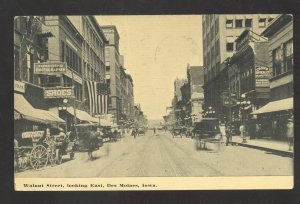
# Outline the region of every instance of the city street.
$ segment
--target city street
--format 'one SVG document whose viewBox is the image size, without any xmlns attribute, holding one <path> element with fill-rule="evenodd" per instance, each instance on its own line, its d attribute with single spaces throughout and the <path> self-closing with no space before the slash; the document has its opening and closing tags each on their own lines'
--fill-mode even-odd
<svg viewBox="0 0 300 204">
<path fill-rule="evenodd" d="M 284 175 L 293 175 L 293 159 L 260 150 L 237 146 L 226 146 L 222 145 L 219 152 L 214 144 L 208 144 L 209 150 L 195 150 L 194 140 L 190 138 L 180 137 L 173 138 L 169 132 L 160 131 L 158 135 L 154 135 L 150 129 L 145 136 L 139 136 L 135 139 L 131 136 L 127 135 L 117 142 L 111 143 L 105 143 L 96 153 L 97 158 L 89 161 L 87 153 L 81 152 L 75 154 L 75 159 L 70 161 L 68 157 L 65 157 L 61 165 L 49 166 L 38 171 L 29 169 L 15 174 L 16 178 L 45 177 L 57 177 L 61 178 L 74 177 L 80 178 L 89 177 L 183 177 L 220 176 L 261 176 Z"/>
</svg>

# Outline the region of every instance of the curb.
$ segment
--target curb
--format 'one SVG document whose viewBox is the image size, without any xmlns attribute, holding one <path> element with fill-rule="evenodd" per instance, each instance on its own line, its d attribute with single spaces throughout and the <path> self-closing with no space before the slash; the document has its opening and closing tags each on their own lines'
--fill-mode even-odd
<svg viewBox="0 0 300 204">
<path fill-rule="evenodd" d="M 266 151 L 278 154 L 283 156 L 287 156 L 292 158 L 294 157 L 294 153 L 292 152 L 280 150 L 268 148 L 269 147 L 263 147 L 252 145 L 245 143 L 235 142 L 231 142 L 232 144 L 240 146 L 247 147 L 260 150 Z"/>
</svg>

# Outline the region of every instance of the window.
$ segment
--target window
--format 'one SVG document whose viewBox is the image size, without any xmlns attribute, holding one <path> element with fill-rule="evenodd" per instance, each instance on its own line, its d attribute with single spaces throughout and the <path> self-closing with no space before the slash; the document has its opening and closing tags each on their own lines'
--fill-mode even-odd
<svg viewBox="0 0 300 204">
<path fill-rule="evenodd" d="M 14 74 L 15 80 L 20 80 L 20 63 L 19 58 L 20 60 L 20 55 L 18 50 L 15 50 L 14 53 Z"/>
<path fill-rule="evenodd" d="M 215 35 L 214 30 L 214 26 L 212 26 L 210 32 L 210 39 L 212 40 L 214 37 L 214 33 Z"/>
<path fill-rule="evenodd" d="M 282 55 L 280 47 L 276 48 L 278 49 L 273 50 L 272 56 L 273 60 L 273 76 L 276 76 L 282 73 Z"/>
<path fill-rule="evenodd" d="M 236 18 L 235 23 L 236 28 L 242 28 L 243 26 L 243 20 L 241 19 L 237 19 Z"/>
<path fill-rule="evenodd" d="M 109 95 L 108 100 L 108 105 L 111 106 L 112 106 L 112 99 Z"/>
<path fill-rule="evenodd" d="M 234 49 L 234 43 L 227 43 L 226 45 L 226 49 L 228 52 L 232 52 Z"/>
<path fill-rule="evenodd" d="M 266 18 L 260 18 L 259 21 L 259 27 L 265 27 L 266 25 Z"/>
<path fill-rule="evenodd" d="M 105 62 L 106 71 L 109 72 L 110 70 L 110 62 Z"/>
<path fill-rule="evenodd" d="M 220 19 L 216 18 L 215 23 L 215 33 L 217 34 L 219 31 L 219 20 Z"/>
<path fill-rule="evenodd" d="M 29 53 L 26 54 L 27 64 L 27 81 L 33 83 L 33 65 L 34 63 L 33 58 L 33 54 Z"/>
<path fill-rule="evenodd" d="M 245 22 L 245 27 L 250 28 L 252 27 L 252 19 L 246 19 Z"/>
<path fill-rule="evenodd" d="M 228 20 L 227 18 L 226 23 L 226 28 L 233 28 L 233 20 Z"/>
<path fill-rule="evenodd" d="M 216 71 L 217 73 L 220 72 L 220 62 L 217 62 L 216 65 Z"/>
<path fill-rule="evenodd" d="M 207 57 L 207 66 L 209 66 L 210 62 L 210 52 L 208 50 Z"/>
<path fill-rule="evenodd" d="M 217 40 L 215 44 L 215 56 L 218 56 L 220 51 L 220 47 L 219 40 Z"/>
<path fill-rule="evenodd" d="M 61 61 L 64 62 L 65 62 L 65 44 L 62 40 L 61 42 Z"/>
<path fill-rule="evenodd" d="M 293 69 L 293 64 L 294 66 L 293 57 L 293 40 L 292 40 L 288 41 L 288 42 L 284 44 L 284 55 L 285 67 L 286 71 L 294 70 Z"/>
<path fill-rule="evenodd" d="M 274 18 L 269 18 L 268 20 L 269 24 Z"/>
</svg>

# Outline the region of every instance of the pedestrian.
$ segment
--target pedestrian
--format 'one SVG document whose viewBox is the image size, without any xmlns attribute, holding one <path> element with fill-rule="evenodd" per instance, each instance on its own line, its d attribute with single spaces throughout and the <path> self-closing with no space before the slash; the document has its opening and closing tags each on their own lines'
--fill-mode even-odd
<svg viewBox="0 0 300 204">
<path fill-rule="evenodd" d="M 243 124 L 241 124 L 239 129 L 241 136 L 241 138 L 244 138 L 245 134 L 244 136 L 245 132 L 245 129 Z"/>
<path fill-rule="evenodd" d="M 18 172 L 19 170 L 19 160 L 18 156 L 19 152 L 19 148 L 18 150 L 19 146 L 18 142 L 14 137 L 14 166 L 15 172 Z"/>
<path fill-rule="evenodd" d="M 225 130 L 226 132 L 226 146 L 230 145 L 228 144 L 231 143 L 231 128 L 230 124 L 226 124 Z"/>
<path fill-rule="evenodd" d="M 256 137 L 254 138 L 259 139 L 261 138 L 261 123 L 257 123 L 256 126 Z"/>
<path fill-rule="evenodd" d="M 294 133 L 294 125 L 293 116 L 292 116 L 288 119 L 287 124 L 287 128 L 286 135 L 288 140 L 289 150 L 290 151 L 291 151 L 293 147 Z"/>
<path fill-rule="evenodd" d="M 154 129 L 154 134 L 156 134 L 156 128 L 154 126 L 153 131 Z"/>
</svg>

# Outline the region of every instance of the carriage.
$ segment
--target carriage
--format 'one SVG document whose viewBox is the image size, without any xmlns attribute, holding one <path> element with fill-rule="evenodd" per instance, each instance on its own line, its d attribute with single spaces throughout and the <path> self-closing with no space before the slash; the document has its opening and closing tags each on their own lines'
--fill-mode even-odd
<svg viewBox="0 0 300 204">
<path fill-rule="evenodd" d="M 16 170 L 24 170 L 30 168 L 37 170 L 46 167 L 49 163 L 52 166 L 56 164 L 61 164 L 63 155 L 70 154 L 70 158 L 73 159 L 74 157 L 74 142 L 71 142 L 68 135 L 63 136 L 60 134 L 50 134 L 50 132 L 42 131 L 33 131 L 29 132 L 23 132 L 22 135 L 23 144 L 27 144 L 19 146 L 15 140 L 14 154 L 15 164 Z"/>
<path fill-rule="evenodd" d="M 94 158 L 93 152 L 94 152 L 103 146 L 103 140 L 100 131 L 96 130 L 101 127 L 97 124 L 79 124 L 77 125 L 72 127 L 71 134 L 72 136 L 77 138 L 76 146 L 76 150 L 81 151 L 88 152 L 89 158 L 92 159 Z"/>
<path fill-rule="evenodd" d="M 187 131 L 185 127 L 181 126 L 177 126 L 179 127 L 174 127 L 171 132 L 173 137 L 173 138 L 177 136 L 180 136 L 182 139 L 182 136 L 186 136 L 187 135 Z"/>
<path fill-rule="evenodd" d="M 206 143 L 211 143 L 218 144 L 218 147 L 222 142 L 223 136 L 221 132 L 219 121 L 219 119 L 215 118 L 203 118 L 200 122 L 196 122 L 193 129 L 192 133 L 195 140 L 196 149 L 207 149 Z"/>
</svg>

